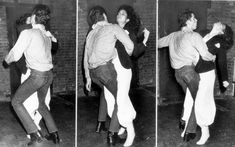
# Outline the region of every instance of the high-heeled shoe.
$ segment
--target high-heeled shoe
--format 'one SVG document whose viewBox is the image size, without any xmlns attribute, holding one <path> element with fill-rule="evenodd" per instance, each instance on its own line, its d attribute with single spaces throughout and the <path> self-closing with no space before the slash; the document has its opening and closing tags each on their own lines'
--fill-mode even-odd
<svg viewBox="0 0 235 147">
<path fill-rule="evenodd" d="M 31 146 L 32 146 L 36 144 L 37 143 L 39 143 L 43 141 L 41 137 L 38 135 L 38 131 L 36 132 L 28 134 L 30 135 L 30 142 L 26 145 Z"/>
<path fill-rule="evenodd" d="M 126 147 L 128 147 L 132 145 L 135 137 L 135 132 L 134 128 L 133 123 L 129 123 L 131 124 L 127 125 L 127 129 L 126 127 L 127 133 L 127 137 L 125 142 L 123 146 Z"/>
<path fill-rule="evenodd" d="M 116 132 L 112 132 L 108 131 L 107 142 L 109 147 L 113 147 L 114 146 L 118 143 L 124 143 L 125 141 L 125 139 L 121 139 L 117 134 Z"/>
<path fill-rule="evenodd" d="M 105 122 L 103 121 L 98 121 L 96 128 L 96 132 L 95 130 L 96 133 L 101 133 L 102 131 L 105 132 L 107 131 L 107 128 L 105 126 Z"/>
<path fill-rule="evenodd" d="M 204 145 L 206 143 L 210 136 L 209 130 L 208 126 L 205 126 L 201 127 L 201 137 L 199 141 L 198 140 L 196 144 L 199 145 Z"/>
<path fill-rule="evenodd" d="M 48 133 L 50 134 L 45 136 L 45 137 L 47 140 L 51 140 L 52 141 L 56 144 L 59 144 L 61 141 L 59 137 L 59 135 L 57 131 L 56 132 Z"/>
<path fill-rule="evenodd" d="M 179 125 L 179 129 L 180 129 L 184 130 L 185 126 L 185 121 L 181 119 L 180 118 Z"/>
</svg>

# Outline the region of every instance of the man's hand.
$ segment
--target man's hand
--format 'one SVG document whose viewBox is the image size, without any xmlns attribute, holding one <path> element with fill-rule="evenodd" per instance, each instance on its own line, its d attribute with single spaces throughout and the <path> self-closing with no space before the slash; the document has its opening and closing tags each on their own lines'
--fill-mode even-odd
<svg viewBox="0 0 235 147">
<path fill-rule="evenodd" d="M 227 81 L 223 81 L 223 85 L 226 89 L 229 85 L 229 82 Z"/>
<path fill-rule="evenodd" d="M 5 69 L 9 67 L 9 65 L 4 59 L 2 62 L 2 65 Z"/>
<path fill-rule="evenodd" d="M 52 35 L 50 31 L 47 31 L 46 34 L 49 38 L 50 37 L 53 42 L 57 42 L 57 39 L 53 36 L 55 35 Z"/>
<path fill-rule="evenodd" d="M 210 54 L 212 53 L 206 52 L 208 53 L 204 56 L 202 56 L 202 59 L 206 61 L 215 61 L 216 57 L 217 56 Z"/>
<path fill-rule="evenodd" d="M 91 88 L 91 78 L 86 78 L 86 90 L 90 92 Z"/>
</svg>

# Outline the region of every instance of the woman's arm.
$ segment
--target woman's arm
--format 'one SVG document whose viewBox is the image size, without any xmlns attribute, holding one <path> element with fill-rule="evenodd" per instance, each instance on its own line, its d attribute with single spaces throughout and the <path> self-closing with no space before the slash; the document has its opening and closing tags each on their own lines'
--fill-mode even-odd
<svg viewBox="0 0 235 147">
<path fill-rule="evenodd" d="M 142 42 L 140 43 L 137 42 L 137 37 L 134 33 L 130 33 L 130 37 L 134 44 L 134 48 L 132 56 L 136 58 L 137 58 L 144 54 L 144 53 L 147 48 L 146 43 L 148 40 L 150 32 L 146 29 L 143 31 L 144 38 Z"/>
<path fill-rule="evenodd" d="M 217 52 L 218 51 L 216 55 L 217 55 L 216 64 L 217 62 L 217 72 L 219 75 L 221 79 L 221 83 L 223 83 L 223 86 L 226 87 L 228 86 L 228 75 L 227 62 L 227 58 L 226 49 L 224 47 L 223 42 L 220 42 L 220 48 L 217 48 Z"/>
</svg>

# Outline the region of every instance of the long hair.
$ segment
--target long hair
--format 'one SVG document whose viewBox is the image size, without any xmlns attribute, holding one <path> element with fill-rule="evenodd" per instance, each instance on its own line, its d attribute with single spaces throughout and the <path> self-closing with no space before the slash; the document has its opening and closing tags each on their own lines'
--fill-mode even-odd
<svg viewBox="0 0 235 147">
<path fill-rule="evenodd" d="M 30 13 L 26 13 L 18 19 L 16 21 L 16 25 L 21 25 L 26 24 L 26 22 L 27 18 L 31 16 L 31 14 Z"/>
<path fill-rule="evenodd" d="M 234 41 L 233 39 L 234 35 L 232 28 L 226 24 L 225 27 L 226 25 L 224 32 L 224 33 L 225 34 L 221 35 L 225 41 L 226 45 L 225 43 L 226 46 L 226 49 L 230 49 L 233 45 Z"/>
<path fill-rule="evenodd" d="M 125 24 L 124 29 L 130 30 L 134 32 L 137 35 L 139 32 L 141 27 L 141 23 L 139 15 L 137 15 L 137 14 L 131 6 L 127 5 L 121 5 L 118 10 L 118 13 L 121 9 L 122 10 L 126 11 L 127 15 L 127 17 L 130 21 L 126 23 L 126 26 Z"/>
</svg>

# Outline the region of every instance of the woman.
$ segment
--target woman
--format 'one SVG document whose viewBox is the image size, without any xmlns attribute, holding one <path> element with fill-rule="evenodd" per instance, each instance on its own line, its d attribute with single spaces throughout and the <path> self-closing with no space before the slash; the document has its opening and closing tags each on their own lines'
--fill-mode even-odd
<svg viewBox="0 0 235 147">
<path fill-rule="evenodd" d="M 221 23 L 221 22 L 214 23 L 212 30 L 204 36 L 202 33 L 202 35 L 204 40 L 207 44 L 209 52 L 216 56 L 216 64 L 213 62 L 203 61 L 201 56 L 194 70 L 199 73 L 200 77 L 199 89 L 197 95 L 195 102 L 195 112 L 197 123 L 201 128 L 201 132 L 202 134 L 200 140 L 196 143 L 199 145 L 205 144 L 208 139 L 210 135 L 208 126 L 212 124 L 214 121 L 216 109 L 214 98 L 214 94 L 215 72 L 215 67 L 217 67 L 217 73 L 221 74 L 223 86 L 225 88 L 229 85 L 228 81 L 228 77 L 226 55 L 226 51 L 232 47 L 233 43 L 233 33 L 232 29 L 228 26 Z M 186 121 L 187 126 L 187 121 L 191 112 L 191 109 L 193 104 L 193 100 L 189 91 L 187 89 L 184 105 L 184 113 L 182 119 Z M 185 133 L 183 131 L 182 135 Z"/>
<path fill-rule="evenodd" d="M 124 133 L 126 127 L 127 133 L 127 139 L 123 146 L 131 146 L 133 142 L 135 135 L 134 127 L 133 125 L 133 121 L 136 117 L 136 113 L 132 104 L 129 96 L 129 92 L 132 75 L 131 69 L 132 65 L 130 57 L 126 52 L 124 47 L 118 40 L 116 45 L 118 56 L 112 61 L 115 67 L 117 74 L 118 87 L 117 98 L 118 111 L 117 114 L 119 122 L 122 127 L 119 132 L 119 135 Z M 117 20 L 118 25 L 122 27 L 129 35 L 131 39 L 134 43 L 134 50 L 132 56 L 139 57 L 145 51 L 146 47 L 146 43 L 148 39 L 149 35 L 149 31 L 147 29 L 141 30 L 141 26 L 139 17 L 136 14 L 133 8 L 127 5 L 123 5 L 118 9 Z M 109 116 L 112 116 L 114 105 L 114 98 L 111 99 L 112 95 L 106 88 L 104 88 L 105 100 L 106 98 L 108 108 L 108 112 Z M 141 42 L 138 42 L 139 37 L 139 31 L 144 39 L 141 40 Z"/>
</svg>

